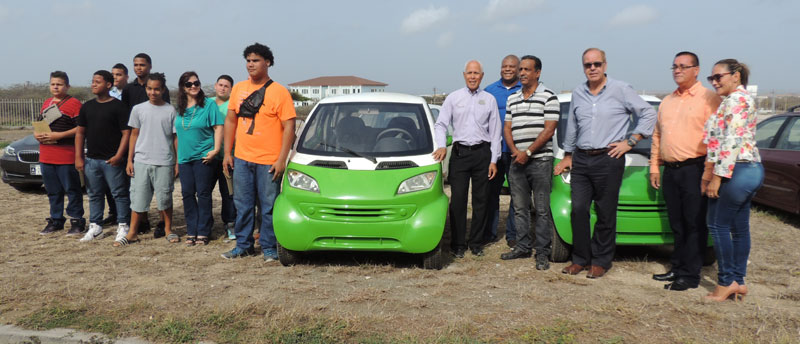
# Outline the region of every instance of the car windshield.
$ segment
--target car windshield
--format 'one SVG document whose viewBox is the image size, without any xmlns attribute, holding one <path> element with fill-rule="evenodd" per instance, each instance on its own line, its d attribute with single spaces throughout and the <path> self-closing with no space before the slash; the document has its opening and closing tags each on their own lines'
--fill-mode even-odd
<svg viewBox="0 0 800 344">
<path fill-rule="evenodd" d="M 564 136 L 566 132 L 570 102 L 563 102 L 559 105 L 561 106 L 560 117 L 557 129 L 557 138 L 559 147 L 563 149 Z M 641 154 L 650 157 L 651 138 L 649 137 L 641 140 L 630 152 Z M 630 113 L 629 120 L 630 121 L 626 137 L 630 136 L 633 130 L 636 126 L 639 118 Z M 652 105 L 657 112 L 660 102 L 659 102 L 647 102 Z"/>
<path fill-rule="evenodd" d="M 366 103 L 332 103 L 319 105 L 311 115 L 300 138 L 297 151 L 301 153 L 330 156 L 363 157 L 374 161 L 374 157 L 403 156 L 419 155 L 432 152 L 431 130 L 422 104 L 364 102 Z"/>
</svg>

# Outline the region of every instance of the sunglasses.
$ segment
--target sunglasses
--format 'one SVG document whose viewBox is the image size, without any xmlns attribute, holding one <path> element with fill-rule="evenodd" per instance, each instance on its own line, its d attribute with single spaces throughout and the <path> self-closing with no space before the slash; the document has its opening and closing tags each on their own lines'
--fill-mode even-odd
<svg viewBox="0 0 800 344">
<path fill-rule="evenodd" d="M 605 62 L 591 62 L 587 63 L 584 63 L 583 65 L 585 69 L 589 69 L 593 66 L 596 68 L 600 68 L 604 63 Z"/>
<path fill-rule="evenodd" d="M 201 84 L 199 80 L 192 82 L 186 82 L 182 85 L 187 88 L 191 88 L 193 86 L 200 87 Z"/>
<path fill-rule="evenodd" d="M 687 66 L 683 65 L 672 65 L 670 69 L 674 71 L 677 70 L 681 71 L 696 67 L 698 66 L 694 65 Z"/>
<path fill-rule="evenodd" d="M 728 75 L 732 73 L 718 73 L 720 74 L 715 74 L 708 77 L 707 78 L 708 82 L 710 83 L 716 81 L 716 82 L 720 82 L 721 78 L 725 75 Z"/>
</svg>

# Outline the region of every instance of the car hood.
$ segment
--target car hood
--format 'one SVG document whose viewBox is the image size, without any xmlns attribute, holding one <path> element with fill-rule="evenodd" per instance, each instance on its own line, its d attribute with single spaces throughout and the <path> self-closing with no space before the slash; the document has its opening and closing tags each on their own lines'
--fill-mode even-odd
<svg viewBox="0 0 800 344">
<path fill-rule="evenodd" d="M 25 137 L 14 142 L 10 144 L 14 149 L 19 150 L 39 150 L 39 142 L 35 139 L 33 135 L 29 135 Z"/>
</svg>

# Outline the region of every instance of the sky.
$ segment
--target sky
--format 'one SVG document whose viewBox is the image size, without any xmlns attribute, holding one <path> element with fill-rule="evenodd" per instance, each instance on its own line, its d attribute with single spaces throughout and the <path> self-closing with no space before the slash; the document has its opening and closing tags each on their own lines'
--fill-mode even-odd
<svg viewBox="0 0 800 344">
<path fill-rule="evenodd" d="M 538 56 L 542 61 L 542 83 L 557 92 L 570 90 L 584 80 L 580 54 L 590 46 L 606 50 L 609 76 L 630 83 L 636 90 L 653 93 L 670 91 L 675 88 L 669 68 L 676 53 L 685 50 L 699 54 L 704 85 L 715 61 L 733 57 L 751 66 L 750 85 L 759 85 L 759 93 L 800 93 L 794 64 L 799 53 L 797 18 L 800 0 L 658 1 L 557 1 L 533 0 L 393 1 L 206 1 L 94 0 L 34 1 L 0 0 L 0 87 L 26 82 L 45 83 L 51 70 L 67 71 L 72 85 L 88 86 L 94 72 L 120 62 L 127 65 L 133 80 L 132 57 L 142 51 L 153 57 L 153 71 L 166 73 L 167 83 L 173 90 L 181 73 L 196 70 L 205 86 L 213 83 L 220 74 L 230 74 L 237 82 L 247 77 L 242 51 L 256 41 L 272 48 L 276 64 L 268 70 L 272 79 L 284 85 L 321 76 L 352 75 L 389 84 L 385 91 L 415 94 L 447 93 L 464 86 L 462 72 L 466 61 L 477 58 L 484 65 L 483 87 L 499 79 L 501 59 L 509 54 Z"/>
</svg>

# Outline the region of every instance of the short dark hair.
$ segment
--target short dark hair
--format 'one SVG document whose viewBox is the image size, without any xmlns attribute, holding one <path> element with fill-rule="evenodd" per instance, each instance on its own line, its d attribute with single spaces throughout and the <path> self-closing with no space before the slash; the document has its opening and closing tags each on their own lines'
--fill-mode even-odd
<svg viewBox="0 0 800 344">
<path fill-rule="evenodd" d="M 58 78 L 64 80 L 65 83 L 68 87 L 69 85 L 69 78 L 66 72 L 60 71 L 58 70 L 51 73 L 50 74 L 50 78 Z"/>
<path fill-rule="evenodd" d="M 144 53 L 139 53 L 134 56 L 134 59 L 138 58 L 142 58 L 146 60 L 149 65 L 152 65 L 152 61 L 150 56 L 148 54 Z"/>
<path fill-rule="evenodd" d="M 248 55 L 252 54 L 256 54 L 260 56 L 270 63 L 269 65 L 270 67 L 274 66 L 274 57 L 272 52 L 268 46 L 263 45 L 259 43 L 255 43 L 245 48 L 243 56 L 246 59 Z"/>
<path fill-rule="evenodd" d="M 676 58 L 680 56 L 689 56 L 693 59 L 693 63 L 695 66 L 699 66 L 699 60 L 698 56 L 694 53 L 687 51 L 681 51 L 675 55 L 675 59 Z"/>
<path fill-rule="evenodd" d="M 749 76 L 749 67 L 745 64 L 735 59 L 724 59 L 719 61 L 714 65 L 725 65 L 727 69 L 731 74 L 735 74 L 736 72 L 740 72 L 740 83 L 747 88 Z"/>
<path fill-rule="evenodd" d="M 149 73 L 145 81 L 145 83 L 149 82 L 150 81 L 159 81 L 161 84 L 162 89 L 167 87 L 166 86 L 166 82 L 165 75 L 162 73 Z"/>
<path fill-rule="evenodd" d="M 535 63 L 535 70 L 537 71 L 541 70 L 542 67 L 541 60 L 537 57 L 533 55 L 525 55 L 519 60 L 533 60 Z"/>
<path fill-rule="evenodd" d="M 124 64 L 120 63 L 116 63 L 112 68 L 113 69 L 119 69 L 123 70 L 124 74 L 127 75 L 128 75 L 128 69 Z"/>
<path fill-rule="evenodd" d="M 109 71 L 105 70 L 98 70 L 92 75 L 97 75 L 101 76 L 104 80 L 105 82 L 113 84 L 114 83 L 113 76 Z"/>
<path fill-rule="evenodd" d="M 233 87 L 234 82 L 232 77 L 228 75 L 221 75 L 217 78 L 217 82 L 221 79 L 223 79 L 229 81 Z"/>
</svg>

